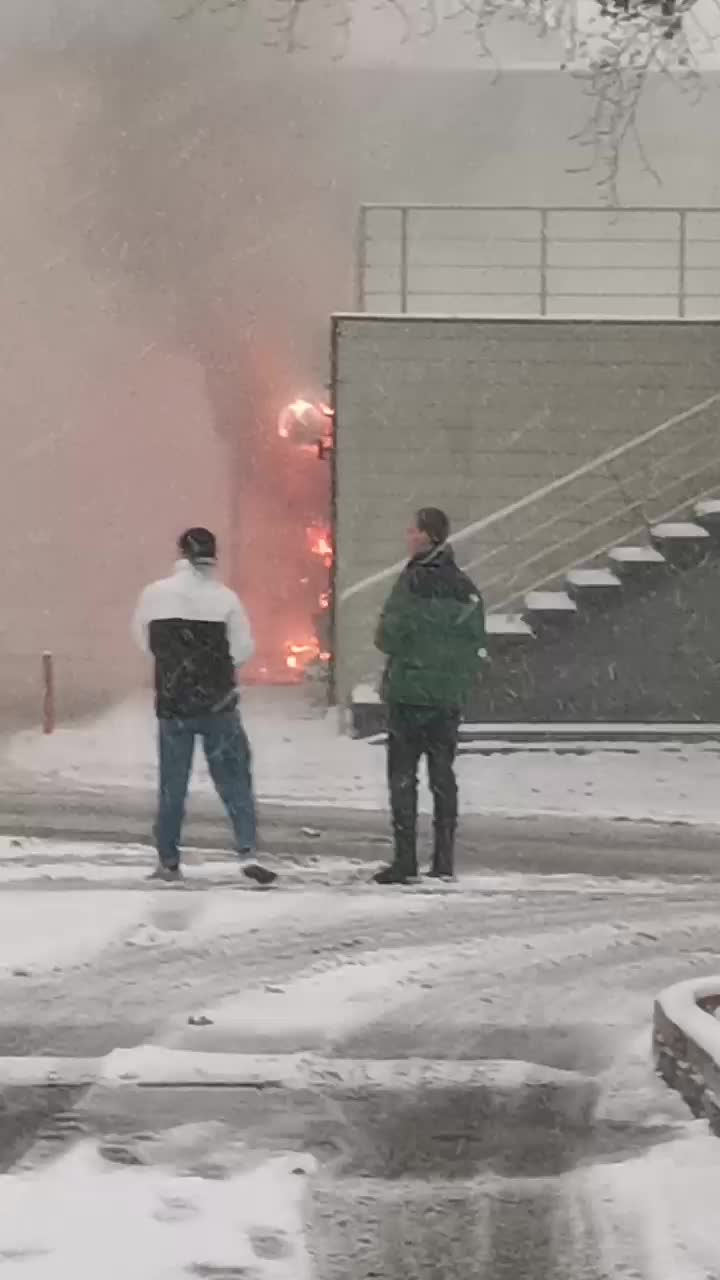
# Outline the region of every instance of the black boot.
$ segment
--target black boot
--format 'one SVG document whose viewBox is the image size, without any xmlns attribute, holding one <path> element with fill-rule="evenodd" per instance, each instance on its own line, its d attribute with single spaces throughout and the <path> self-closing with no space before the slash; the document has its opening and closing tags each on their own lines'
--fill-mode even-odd
<svg viewBox="0 0 720 1280">
<path fill-rule="evenodd" d="M 444 880 L 455 880 L 454 863 L 455 824 L 436 823 L 434 830 L 434 850 L 432 864 L 427 873 L 429 877 Z"/>
<path fill-rule="evenodd" d="M 417 873 L 413 871 L 406 872 L 403 867 L 395 863 L 393 863 L 379 870 L 373 877 L 374 882 L 381 885 L 404 884 L 411 884 L 416 882 L 417 878 Z"/>
</svg>

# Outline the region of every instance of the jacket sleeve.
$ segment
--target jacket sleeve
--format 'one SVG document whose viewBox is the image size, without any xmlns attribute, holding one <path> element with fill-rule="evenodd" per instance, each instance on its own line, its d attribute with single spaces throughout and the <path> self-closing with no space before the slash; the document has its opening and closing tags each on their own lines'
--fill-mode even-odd
<svg viewBox="0 0 720 1280">
<path fill-rule="evenodd" d="M 407 641 L 408 625 L 408 616 L 406 595 L 402 582 L 398 581 L 389 596 L 381 613 L 376 630 L 374 646 L 389 657 L 395 656 L 403 650 Z"/>
<path fill-rule="evenodd" d="M 468 578 L 468 583 L 471 593 L 466 607 L 461 614 L 460 623 L 465 629 L 467 636 L 476 646 L 478 652 L 486 650 L 487 640 L 484 603 L 481 594 L 472 582 Z"/>
<path fill-rule="evenodd" d="M 132 620 L 132 633 L 134 641 L 143 653 L 147 654 L 151 653 L 149 638 L 149 623 L 150 619 L 149 608 L 148 588 L 144 589 L 139 598 Z"/>
<path fill-rule="evenodd" d="M 255 643 L 248 615 L 238 596 L 234 596 L 227 622 L 228 637 L 232 659 L 235 666 L 240 667 L 246 664 L 253 656 L 255 652 Z"/>
</svg>

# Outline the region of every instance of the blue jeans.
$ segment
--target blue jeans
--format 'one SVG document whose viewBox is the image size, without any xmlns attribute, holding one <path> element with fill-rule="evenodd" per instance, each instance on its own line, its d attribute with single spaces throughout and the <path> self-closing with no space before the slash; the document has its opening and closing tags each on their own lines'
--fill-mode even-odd
<svg viewBox="0 0 720 1280">
<path fill-rule="evenodd" d="M 159 719 L 158 724 L 160 765 L 158 811 L 155 829 L 156 846 L 161 863 L 168 868 L 177 868 L 180 860 L 179 844 L 194 753 L 196 736 L 201 738 L 211 778 L 232 824 L 237 852 L 242 855 L 255 852 L 257 840 L 256 812 L 252 778 L 250 746 L 239 712 L 233 711 L 228 713 L 213 713 L 189 719 Z"/>
</svg>

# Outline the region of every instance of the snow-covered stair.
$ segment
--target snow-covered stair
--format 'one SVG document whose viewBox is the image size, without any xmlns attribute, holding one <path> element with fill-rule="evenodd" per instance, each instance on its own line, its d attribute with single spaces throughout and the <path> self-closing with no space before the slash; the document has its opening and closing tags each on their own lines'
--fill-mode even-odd
<svg viewBox="0 0 720 1280">
<path fill-rule="evenodd" d="M 570 571 L 566 576 L 567 592 L 579 608 L 605 609 L 618 601 L 622 594 L 622 581 L 610 568 L 578 568 Z"/>
<path fill-rule="evenodd" d="M 556 627 L 566 625 L 573 620 L 577 610 L 577 606 L 566 591 L 530 591 L 525 597 L 525 614 L 535 629 L 542 627 Z"/>
<path fill-rule="evenodd" d="M 655 580 L 667 571 L 668 563 L 664 555 L 656 547 L 646 545 L 618 546 L 611 549 L 608 556 L 609 563 L 612 571 L 624 583 L 647 583 Z"/>
<path fill-rule="evenodd" d="M 711 537 L 707 529 L 695 521 L 658 523 L 651 528 L 650 535 L 653 545 L 661 552 L 668 563 L 678 568 L 688 568 L 697 563 L 709 549 Z"/>
<path fill-rule="evenodd" d="M 647 542 L 613 546 L 606 554 L 605 560 L 570 568 L 563 580 L 526 592 L 519 612 L 489 612 L 487 618 L 487 645 L 490 658 L 495 660 L 500 682 L 505 680 L 508 691 L 518 689 L 518 709 L 522 704 L 522 690 L 535 668 L 535 662 L 548 646 L 558 643 L 563 635 L 571 636 L 575 627 L 592 617 L 617 609 L 631 597 L 643 597 L 661 587 L 668 576 L 701 565 L 711 552 L 720 550 L 720 499 L 705 498 L 690 508 L 686 518 L 658 522 L 648 529 Z M 354 708 L 355 728 L 362 736 L 381 727 L 377 718 L 384 713 L 376 695 L 374 700 L 368 698 Z M 623 656 L 607 651 L 608 678 L 612 680 L 613 665 Z"/>
<path fill-rule="evenodd" d="M 720 499 L 706 499 L 695 504 L 693 511 L 695 520 L 713 536 L 720 537 Z"/>
</svg>

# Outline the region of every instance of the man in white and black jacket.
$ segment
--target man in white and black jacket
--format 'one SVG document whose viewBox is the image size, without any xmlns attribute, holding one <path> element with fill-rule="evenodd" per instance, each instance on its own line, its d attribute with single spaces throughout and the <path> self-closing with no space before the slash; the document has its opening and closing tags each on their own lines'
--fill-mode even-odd
<svg viewBox="0 0 720 1280">
<path fill-rule="evenodd" d="M 171 882 L 181 880 L 179 845 L 196 739 L 201 737 L 210 774 L 231 821 L 244 875 L 264 886 L 274 882 L 276 875 L 256 861 L 257 828 L 249 743 L 240 715 L 236 671 L 253 656 L 254 642 L 248 616 L 238 596 L 214 577 L 218 551 L 214 534 L 200 526 L 186 531 L 177 542 L 181 556 L 172 576 L 149 585 L 141 594 L 134 617 L 133 630 L 141 649 L 154 657 L 156 710 L 159 730 L 159 798 L 155 835 L 159 862 L 151 878 Z"/>
</svg>

